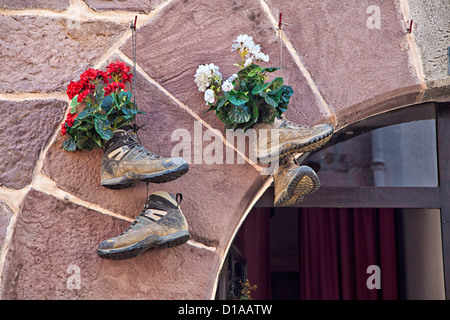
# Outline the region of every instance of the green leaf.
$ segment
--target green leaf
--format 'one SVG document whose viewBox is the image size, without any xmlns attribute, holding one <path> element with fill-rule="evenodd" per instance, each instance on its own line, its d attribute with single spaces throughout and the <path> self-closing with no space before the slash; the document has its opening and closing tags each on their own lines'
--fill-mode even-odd
<svg viewBox="0 0 450 320">
<path fill-rule="evenodd" d="M 85 134 L 89 133 L 89 131 L 86 131 L 84 135 L 78 136 L 76 140 L 76 144 L 79 149 L 87 150 L 89 151 L 91 150 L 99 147 L 99 145 L 89 137 Z"/>
<path fill-rule="evenodd" d="M 237 106 L 245 104 L 249 99 L 247 95 L 244 93 L 240 91 L 237 91 L 233 90 L 228 93 L 228 100 L 233 104 Z"/>
<path fill-rule="evenodd" d="M 220 120 L 226 125 L 231 124 L 233 124 L 233 122 L 229 119 L 227 110 L 226 109 L 226 108 L 215 109 L 215 113 Z"/>
<path fill-rule="evenodd" d="M 77 101 L 78 95 L 77 95 L 73 97 L 70 104 L 71 110 L 70 108 L 70 113 L 76 113 L 76 108 L 80 103 Z"/>
<path fill-rule="evenodd" d="M 243 129 L 245 131 L 255 123 L 258 121 L 259 112 L 257 107 L 253 99 L 250 99 L 250 104 L 252 111 L 250 120 L 247 122 Z"/>
<path fill-rule="evenodd" d="M 71 101 L 70 105 L 72 108 L 78 106 L 80 103 L 77 101 L 78 95 L 77 95 L 73 97 Z"/>
<path fill-rule="evenodd" d="M 245 80 L 245 78 L 254 76 L 257 72 L 261 70 L 261 67 L 257 65 L 253 64 L 252 64 L 241 70 L 238 73 L 239 78 Z"/>
<path fill-rule="evenodd" d="M 262 69 L 262 73 L 267 72 L 273 72 L 279 70 L 279 68 L 273 67 L 267 67 L 269 68 L 264 68 Z"/>
<path fill-rule="evenodd" d="M 277 93 L 281 88 L 284 82 L 283 79 L 284 78 L 278 77 L 271 82 L 270 83 L 268 87 L 271 90 L 267 93 L 272 95 Z"/>
<path fill-rule="evenodd" d="M 234 105 L 228 112 L 228 118 L 234 122 L 237 123 L 244 123 L 250 120 L 251 117 L 250 108 L 244 105 Z"/>
<path fill-rule="evenodd" d="M 246 82 L 243 80 L 239 80 L 239 88 L 241 89 L 236 91 L 248 92 L 250 91 L 248 87 L 247 86 Z"/>
<path fill-rule="evenodd" d="M 87 130 L 86 135 L 93 140 L 98 147 L 103 147 L 102 139 L 99 134 L 95 131 L 94 132 L 88 131 Z"/>
<path fill-rule="evenodd" d="M 278 102 L 278 108 L 277 106 L 278 111 L 280 114 L 286 111 L 287 110 L 290 99 L 294 92 L 293 91 L 292 87 L 283 85 L 280 91 L 281 91 L 281 95 Z"/>
<path fill-rule="evenodd" d="M 267 104 L 271 106 L 272 107 L 276 108 L 278 105 L 278 104 L 273 98 L 273 97 L 267 95 L 267 96 L 264 97 L 265 100 Z"/>
<path fill-rule="evenodd" d="M 251 77 L 252 77 L 260 73 L 262 69 L 261 67 L 256 65 L 252 65 L 252 66 L 256 66 L 257 67 L 253 67 L 248 73 L 248 76 Z"/>
<path fill-rule="evenodd" d="M 95 127 L 96 131 L 102 139 L 109 141 L 113 136 L 113 131 L 106 126 L 105 120 L 100 118 L 101 117 L 95 117 L 94 120 Z"/>
<path fill-rule="evenodd" d="M 69 137 L 68 139 L 63 142 L 63 146 L 64 150 L 71 151 L 75 151 L 77 147 L 75 141 L 76 140 L 72 137 Z"/>
<path fill-rule="evenodd" d="M 225 104 L 228 100 L 228 92 L 224 92 L 223 96 L 218 98 L 218 99 L 215 106 L 216 106 L 216 109 L 219 109 L 225 105 Z"/>
<path fill-rule="evenodd" d="M 85 108 L 83 111 L 78 114 L 76 119 L 80 121 L 93 114 L 94 109 L 90 108 Z"/>
<path fill-rule="evenodd" d="M 213 106 L 209 106 L 211 107 L 202 113 L 205 114 L 206 114 L 206 113 L 217 109 L 216 105 L 212 105 Z"/>
<path fill-rule="evenodd" d="M 256 85 L 251 92 L 251 93 L 255 95 L 258 94 L 262 93 L 270 84 L 271 83 L 265 83 L 267 84 Z"/>
<path fill-rule="evenodd" d="M 131 101 L 132 95 L 132 93 L 128 91 L 122 90 L 119 93 L 119 98 L 123 104 L 127 104 Z"/>
<path fill-rule="evenodd" d="M 104 111 L 105 109 L 105 112 L 109 112 L 112 107 L 113 101 L 114 100 L 112 96 L 111 95 L 107 95 L 109 96 L 104 97 L 101 106 Z"/>
<path fill-rule="evenodd" d="M 264 122 L 270 124 L 272 124 L 275 118 L 276 118 L 278 114 L 277 109 L 267 104 L 262 103 L 259 109 L 259 120 L 260 122 Z"/>
</svg>

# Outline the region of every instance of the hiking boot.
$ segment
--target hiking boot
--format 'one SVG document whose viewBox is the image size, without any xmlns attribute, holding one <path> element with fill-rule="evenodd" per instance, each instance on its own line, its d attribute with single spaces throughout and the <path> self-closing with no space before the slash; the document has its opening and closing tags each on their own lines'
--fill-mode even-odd
<svg viewBox="0 0 450 320">
<path fill-rule="evenodd" d="M 280 118 L 276 118 L 273 124 L 258 123 L 253 126 L 258 137 L 258 141 L 255 145 L 255 152 L 259 161 L 263 164 L 267 164 L 278 159 L 282 159 L 292 153 L 301 153 L 310 152 L 318 149 L 324 145 L 331 138 L 333 131 L 333 126 L 326 124 L 321 124 L 310 127 L 296 124 L 287 120 L 284 115 Z M 277 133 L 277 136 L 272 135 Z M 273 132 L 271 131 L 277 129 Z"/>
<path fill-rule="evenodd" d="M 132 186 L 135 182 L 140 181 L 155 183 L 162 183 L 174 180 L 185 174 L 189 170 L 189 166 L 183 158 L 164 158 L 149 151 L 139 143 L 136 133 L 128 126 L 114 131 L 113 138 L 108 141 L 104 148 L 104 154 L 101 166 L 101 170 L 100 174 L 102 186 L 113 189 L 120 189 Z"/>
<path fill-rule="evenodd" d="M 98 256 L 102 258 L 115 260 L 124 259 L 135 257 L 147 250 L 151 248 L 163 248 L 176 246 L 187 242 L 190 237 L 187 222 L 179 206 L 181 202 L 181 194 L 173 195 L 167 192 L 160 191 L 151 194 L 146 203 L 142 212 L 136 218 L 132 224 L 119 236 L 108 240 L 102 241 L 99 245 L 97 251 Z"/>
<path fill-rule="evenodd" d="M 304 165 L 300 166 L 293 156 L 289 156 L 280 163 L 280 168 L 274 176 L 274 195 L 275 193 L 274 204 L 275 207 L 292 205 L 302 201 L 305 196 L 318 190 L 320 186 L 320 181 L 314 170 L 308 166 Z"/>
</svg>

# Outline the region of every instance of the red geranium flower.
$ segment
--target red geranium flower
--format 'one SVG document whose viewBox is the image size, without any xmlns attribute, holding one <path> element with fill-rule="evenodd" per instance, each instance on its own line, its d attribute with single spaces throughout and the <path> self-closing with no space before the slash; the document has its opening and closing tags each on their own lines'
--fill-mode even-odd
<svg viewBox="0 0 450 320">
<path fill-rule="evenodd" d="M 61 126 L 61 133 L 62 135 L 66 135 L 66 131 L 67 133 L 66 129 L 65 124 L 64 122 Z"/>
<path fill-rule="evenodd" d="M 115 92 L 119 89 L 124 89 L 125 87 L 124 83 L 118 82 L 114 82 L 110 84 L 108 84 L 104 89 L 105 93 L 105 97 L 113 92 Z"/>
<path fill-rule="evenodd" d="M 133 76 L 130 72 L 129 74 L 130 68 L 123 62 L 116 61 L 114 64 L 114 62 L 109 64 L 106 68 L 107 68 L 107 72 L 106 73 L 110 79 L 114 79 L 116 82 L 119 81 L 123 81 L 124 83 L 127 81 L 131 82 Z"/>
<path fill-rule="evenodd" d="M 108 77 L 106 73 L 100 70 L 89 68 L 80 76 L 81 81 L 85 83 L 89 83 L 99 78 L 105 82 L 106 83 L 108 83 Z"/>
<path fill-rule="evenodd" d="M 97 84 L 99 79 L 105 83 L 109 83 L 108 77 L 106 73 L 102 71 L 95 69 L 90 68 L 80 75 L 80 80 L 76 82 L 72 81 L 69 84 L 67 90 L 67 94 L 70 100 L 72 100 L 74 96 L 79 95 L 77 99 L 78 102 L 82 102 L 88 95 L 91 91 L 95 90 Z"/>
<path fill-rule="evenodd" d="M 67 133 L 67 127 L 72 127 L 77 116 L 77 114 L 75 113 L 69 113 L 66 118 L 65 122 L 61 125 L 61 134 L 64 135 Z"/>
</svg>

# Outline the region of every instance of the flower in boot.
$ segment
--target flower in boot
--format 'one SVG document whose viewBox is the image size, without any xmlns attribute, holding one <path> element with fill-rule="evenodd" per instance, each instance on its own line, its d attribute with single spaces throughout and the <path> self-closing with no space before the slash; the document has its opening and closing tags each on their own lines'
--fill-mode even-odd
<svg viewBox="0 0 450 320">
<path fill-rule="evenodd" d="M 74 123 L 77 116 L 77 114 L 75 113 L 69 113 L 66 118 L 65 122 L 61 125 L 61 134 L 64 135 L 67 133 L 67 127 L 72 127 Z"/>
<path fill-rule="evenodd" d="M 222 75 L 219 71 L 219 67 L 214 65 L 213 63 L 210 64 L 200 65 L 197 70 L 195 76 L 195 81 L 197 85 L 200 92 L 204 92 L 213 82 L 220 82 L 222 79 Z"/>
<path fill-rule="evenodd" d="M 107 72 L 106 73 L 109 79 L 113 79 L 114 82 L 116 82 L 123 81 L 125 84 L 128 80 L 130 83 L 133 76 L 133 74 L 129 73 L 130 69 L 131 68 L 127 67 L 125 63 L 123 62 L 116 61 L 114 64 L 114 62 L 110 64 L 105 68 L 107 68 Z"/>
<path fill-rule="evenodd" d="M 207 89 L 205 92 L 204 96 L 204 100 L 208 103 L 214 103 L 215 99 L 214 91 L 211 89 Z"/>
<path fill-rule="evenodd" d="M 222 86 L 222 91 L 227 92 L 228 92 L 235 88 L 234 87 L 231 81 L 230 80 L 226 80 L 226 82 L 225 80 Z"/>
<path fill-rule="evenodd" d="M 110 84 L 109 84 L 104 88 L 105 96 L 106 96 L 112 93 L 112 92 L 116 92 L 119 89 L 124 89 L 125 87 L 124 83 L 118 82 L 114 82 Z"/>
</svg>

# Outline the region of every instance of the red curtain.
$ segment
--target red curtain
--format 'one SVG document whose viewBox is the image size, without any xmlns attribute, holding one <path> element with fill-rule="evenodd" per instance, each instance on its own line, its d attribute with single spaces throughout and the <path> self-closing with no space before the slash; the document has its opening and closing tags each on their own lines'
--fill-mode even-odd
<svg viewBox="0 0 450 320">
<path fill-rule="evenodd" d="M 304 208 L 299 210 L 299 259 L 301 299 L 310 300 L 351 300 L 358 299 L 363 300 L 382 299 L 389 300 L 398 298 L 397 278 L 395 218 L 394 209 Z M 367 273 L 367 268 L 372 265 L 379 266 L 381 278 L 381 289 L 369 289 L 366 282 L 373 272 Z"/>
<path fill-rule="evenodd" d="M 253 300 L 267 300 L 271 298 L 270 269 L 270 208 L 253 208 L 245 220 L 235 239 L 235 243 L 246 259 L 247 265 L 248 279 L 251 285 L 257 285 L 257 289 L 253 291 L 251 295 Z"/>
</svg>

